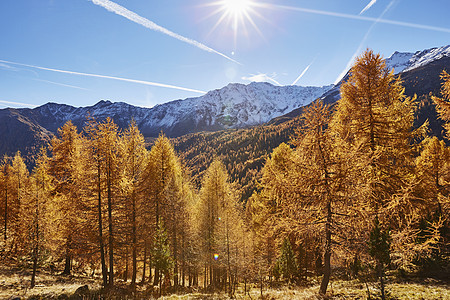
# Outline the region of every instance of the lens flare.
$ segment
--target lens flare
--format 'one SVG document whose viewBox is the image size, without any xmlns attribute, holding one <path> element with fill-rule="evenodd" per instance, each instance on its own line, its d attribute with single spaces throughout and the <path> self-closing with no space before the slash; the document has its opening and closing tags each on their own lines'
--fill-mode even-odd
<svg viewBox="0 0 450 300">
<path fill-rule="evenodd" d="M 215 253 L 214 255 L 214 259 L 217 260 L 218 260 L 219 256 L 219 254 Z"/>
</svg>

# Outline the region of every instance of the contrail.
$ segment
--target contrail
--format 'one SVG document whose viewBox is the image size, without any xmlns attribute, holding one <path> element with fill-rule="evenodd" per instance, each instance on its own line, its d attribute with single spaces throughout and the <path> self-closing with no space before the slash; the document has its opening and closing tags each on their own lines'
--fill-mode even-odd
<svg viewBox="0 0 450 300">
<path fill-rule="evenodd" d="M 0 105 L 5 106 L 11 105 L 27 107 L 33 107 L 31 108 L 37 107 L 36 105 L 25 103 L 9 101 L 4 100 L 0 100 Z"/>
<path fill-rule="evenodd" d="M 194 46 L 200 49 L 208 52 L 217 54 L 233 62 L 241 65 L 242 64 L 224 54 L 205 45 L 199 42 L 189 38 L 182 36 L 167 29 L 137 14 L 114 2 L 107 0 L 90 0 L 95 4 L 104 8 L 111 12 L 124 17 L 132 21 L 149 29 L 160 32 L 176 39 Z"/>
<path fill-rule="evenodd" d="M 6 69 L 8 70 L 17 71 L 17 68 L 11 66 L 6 64 L 0 63 L 0 68 Z"/>
<path fill-rule="evenodd" d="M 315 60 L 315 58 L 302 72 L 295 80 L 291 85 L 295 85 L 306 73 Z"/>
<path fill-rule="evenodd" d="M 288 6 L 280 5 L 271 5 L 271 7 L 281 9 L 296 11 L 314 14 L 323 15 L 342 18 L 373 22 L 385 23 L 386 24 L 401 26 L 405 27 L 422 29 L 427 30 L 443 32 L 450 33 L 450 29 L 448 28 L 439 27 L 412 23 L 383 19 L 379 19 L 371 17 L 341 13 L 320 10 L 310 9 L 305 8 Z"/>
<path fill-rule="evenodd" d="M 362 14 L 374 5 L 377 1 L 378 0 L 371 0 L 367 6 L 363 8 L 359 14 L 360 15 Z"/>
<path fill-rule="evenodd" d="M 82 87 L 66 84 L 61 83 L 52 81 L 46 80 L 36 78 L 32 80 L 43 82 L 52 84 L 61 86 L 73 88 L 83 90 L 90 90 Z"/>
<path fill-rule="evenodd" d="M 395 1 L 396 0 L 392 0 L 381 14 L 370 27 L 364 36 L 357 49 L 353 55 L 348 62 L 344 70 L 340 73 L 335 82 L 336 85 L 345 75 L 348 71 L 352 65 L 355 59 L 360 53 L 368 37 L 375 26 L 379 23 L 382 18 L 393 5 Z"/>
<path fill-rule="evenodd" d="M 4 60 L 0 60 L 0 62 L 33 68 L 43 70 L 55 72 L 75 75 L 91 77 L 102 78 L 122 81 L 134 83 L 147 85 L 168 88 L 175 89 L 192 92 L 203 94 L 207 93 L 204 91 L 193 89 L 176 86 L 167 84 L 151 82 L 147 81 L 131 79 L 111 76 L 79 72 L 63 70 L 44 67 L 13 62 Z"/>
</svg>

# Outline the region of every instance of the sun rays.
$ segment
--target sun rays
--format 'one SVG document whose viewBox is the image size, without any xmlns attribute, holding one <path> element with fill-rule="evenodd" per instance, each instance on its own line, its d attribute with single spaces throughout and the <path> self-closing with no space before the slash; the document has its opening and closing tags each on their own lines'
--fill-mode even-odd
<svg viewBox="0 0 450 300">
<path fill-rule="evenodd" d="M 255 30 L 263 39 L 264 37 L 255 20 L 258 19 L 268 20 L 260 13 L 260 9 L 266 8 L 265 4 L 258 3 L 254 0 L 218 0 L 206 5 L 217 8 L 206 18 L 209 18 L 215 16 L 219 16 L 213 27 L 210 29 L 209 35 L 213 34 L 219 26 L 233 33 L 234 47 L 236 47 L 238 36 L 242 36 L 249 37 L 251 29 Z"/>
</svg>

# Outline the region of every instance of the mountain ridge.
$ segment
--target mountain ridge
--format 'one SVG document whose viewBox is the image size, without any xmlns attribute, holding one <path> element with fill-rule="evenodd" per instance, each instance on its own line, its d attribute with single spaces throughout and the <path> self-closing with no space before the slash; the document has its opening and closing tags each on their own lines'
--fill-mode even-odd
<svg viewBox="0 0 450 300">
<path fill-rule="evenodd" d="M 332 86 L 318 87 L 284 86 L 275 86 L 269 83 L 251 83 L 247 85 L 236 83 L 231 83 L 221 89 L 213 90 L 200 97 L 176 100 L 149 108 L 135 106 L 122 102 L 113 102 L 106 100 L 102 100 L 92 106 L 78 107 L 50 102 L 32 109 L 16 109 L 19 113 L 50 131 L 54 133 L 66 122 L 70 119 L 81 130 L 88 116 L 101 120 L 111 117 L 122 128 L 126 127 L 133 118 L 145 137 L 155 137 L 163 130 L 169 137 L 176 137 L 188 133 L 203 131 L 214 131 L 232 128 L 242 128 L 262 124 L 274 118 L 311 102 Z"/>
</svg>

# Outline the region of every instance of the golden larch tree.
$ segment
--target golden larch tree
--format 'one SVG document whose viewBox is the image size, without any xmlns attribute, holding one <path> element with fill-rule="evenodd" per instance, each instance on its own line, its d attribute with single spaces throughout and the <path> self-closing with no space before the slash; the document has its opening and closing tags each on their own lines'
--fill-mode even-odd
<svg viewBox="0 0 450 300">
<path fill-rule="evenodd" d="M 138 251 L 138 244 L 139 232 L 142 227 L 145 220 L 141 218 L 142 202 L 142 190 L 140 187 L 148 157 L 148 153 L 145 147 L 145 141 L 137 126 L 135 121 L 133 121 L 123 133 L 121 140 L 121 146 L 123 147 L 124 161 L 123 165 L 124 169 L 124 175 L 122 181 L 122 189 L 124 190 L 125 198 L 125 204 L 124 208 L 128 217 L 131 237 L 132 265 L 132 272 L 131 285 L 134 289 L 136 283 Z"/>
<path fill-rule="evenodd" d="M 82 216 L 82 207 L 81 198 L 83 166 L 81 162 L 83 158 L 82 154 L 83 138 L 70 120 L 65 125 L 58 130 L 58 137 L 54 137 L 51 142 L 51 155 L 49 163 L 48 171 L 51 178 L 52 192 L 52 205 L 53 211 L 52 216 L 54 224 L 53 237 L 55 247 L 64 254 L 65 260 L 64 274 L 71 274 L 72 262 L 74 257 L 82 248 L 81 240 L 83 239 L 81 235 L 83 231 L 81 227 L 82 223 L 79 218 Z"/>
</svg>

